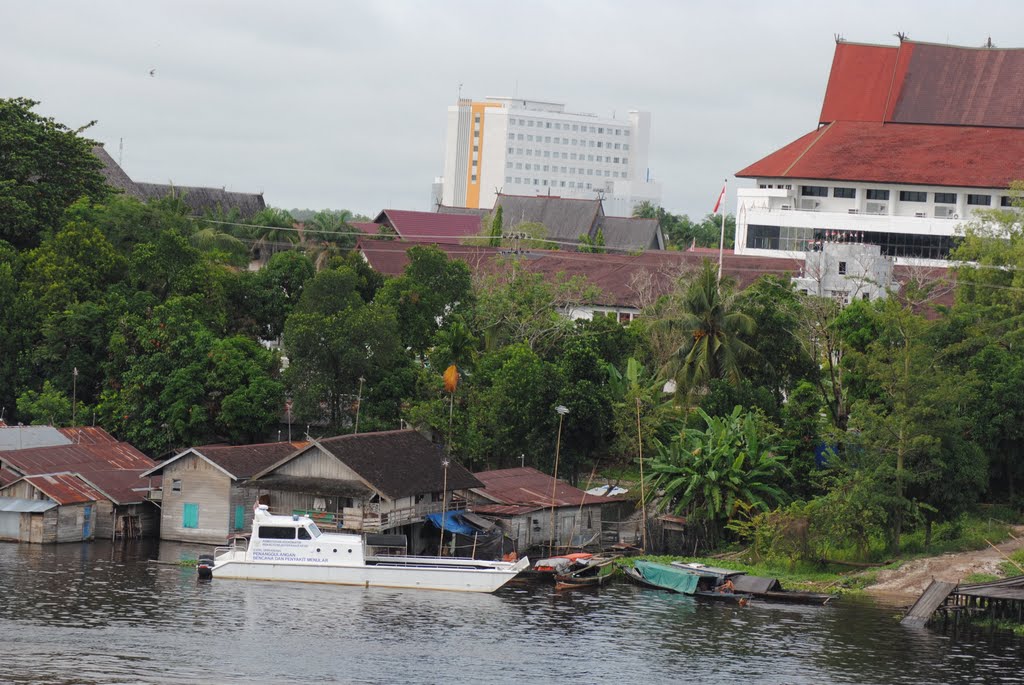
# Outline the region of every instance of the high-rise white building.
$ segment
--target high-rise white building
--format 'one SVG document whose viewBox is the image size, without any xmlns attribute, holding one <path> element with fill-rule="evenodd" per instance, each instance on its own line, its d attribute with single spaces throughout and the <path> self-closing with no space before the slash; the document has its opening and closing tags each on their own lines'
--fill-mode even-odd
<svg viewBox="0 0 1024 685">
<path fill-rule="evenodd" d="M 448 108 L 446 147 L 443 177 L 436 180 L 433 189 L 433 203 L 456 207 L 490 208 L 499 192 L 509 195 L 548 195 L 573 198 L 603 199 L 605 210 L 609 215 L 630 216 L 634 206 L 644 200 L 660 204 L 660 185 L 650 179 L 648 156 L 650 132 L 650 112 L 629 111 L 625 119 L 600 117 L 588 114 L 566 112 L 563 104 L 506 97 L 490 97 L 481 102 L 463 99 Z"/>
</svg>

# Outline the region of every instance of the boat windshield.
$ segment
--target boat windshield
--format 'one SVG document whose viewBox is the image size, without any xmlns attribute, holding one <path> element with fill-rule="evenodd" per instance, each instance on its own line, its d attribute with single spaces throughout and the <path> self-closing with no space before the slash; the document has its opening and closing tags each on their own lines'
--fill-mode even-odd
<svg viewBox="0 0 1024 685">
<path fill-rule="evenodd" d="M 319 538 L 322 534 L 315 523 L 311 522 L 308 525 L 309 531 L 313 538 L 314 539 Z"/>
</svg>

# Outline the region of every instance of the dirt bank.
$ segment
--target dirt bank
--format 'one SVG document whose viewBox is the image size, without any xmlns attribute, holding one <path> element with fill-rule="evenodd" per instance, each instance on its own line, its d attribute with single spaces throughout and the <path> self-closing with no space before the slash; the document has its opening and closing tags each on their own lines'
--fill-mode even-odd
<svg viewBox="0 0 1024 685">
<path fill-rule="evenodd" d="M 940 556 L 916 559 L 905 563 L 895 570 L 883 570 L 877 573 L 876 583 L 864 589 L 868 592 L 887 595 L 900 595 L 917 596 L 921 594 L 933 578 L 953 582 L 960 582 L 968 575 L 978 573 L 999 575 L 999 564 L 1006 560 L 1005 556 L 1024 547 L 1024 526 L 1015 526 L 1012 533 L 1017 539 L 1011 539 L 997 546 L 999 551 L 990 547 L 983 550 L 945 554 Z"/>
</svg>

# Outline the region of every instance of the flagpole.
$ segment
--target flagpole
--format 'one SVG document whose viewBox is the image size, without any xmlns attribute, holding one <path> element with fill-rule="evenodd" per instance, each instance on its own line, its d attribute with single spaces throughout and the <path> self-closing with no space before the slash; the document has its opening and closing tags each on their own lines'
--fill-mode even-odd
<svg viewBox="0 0 1024 685">
<path fill-rule="evenodd" d="M 721 224 L 720 243 L 718 269 L 718 274 L 717 283 L 720 283 L 722 273 L 723 263 L 724 240 L 725 226 L 725 218 L 724 207 L 721 207 Z M 727 179 L 725 179 L 721 198 L 724 203 L 726 193 Z"/>
</svg>

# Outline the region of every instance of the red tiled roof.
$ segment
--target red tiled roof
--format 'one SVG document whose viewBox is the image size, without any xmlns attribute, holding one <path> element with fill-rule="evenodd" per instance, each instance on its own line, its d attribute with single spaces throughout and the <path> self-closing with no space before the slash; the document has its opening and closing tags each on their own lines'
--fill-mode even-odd
<svg viewBox="0 0 1024 685">
<path fill-rule="evenodd" d="M 883 120 L 899 51 L 899 47 L 838 42 L 836 47 L 819 121 L 825 123 L 838 120 L 871 121 L 879 122 Z"/>
<path fill-rule="evenodd" d="M 1006 188 L 1012 180 L 1024 178 L 1024 129 L 974 127 L 970 126 L 935 126 L 915 124 L 884 124 L 877 122 L 837 121 L 798 139 L 737 173 L 737 177 L 772 178 L 788 178 L 990 188 Z"/>
<path fill-rule="evenodd" d="M 903 41 L 897 46 L 867 45 L 841 42 L 837 44 L 819 122 L 851 121 L 1024 128 L 1024 109 L 1020 104 L 1024 97 L 1024 49 L 977 48 Z"/>
<path fill-rule="evenodd" d="M 31 476 L 26 476 L 23 480 L 30 483 L 48 497 L 60 505 L 93 502 L 107 499 L 106 495 L 92 487 L 76 474 L 70 473 L 57 473 Z"/>
<path fill-rule="evenodd" d="M 685 272 L 699 268 L 704 259 L 717 259 L 717 252 L 649 251 L 636 255 L 605 253 L 583 253 L 560 251 L 531 250 L 516 266 L 544 274 L 550 279 L 559 277 L 585 276 L 603 295 L 589 304 L 642 309 L 654 297 L 671 291 L 679 277 Z M 793 274 L 801 268 L 802 261 L 790 259 L 736 255 L 730 250 L 723 255 L 723 273 L 736 279 L 740 287 L 745 287 L 764 274 Z M 417 243 L 403 241 L 362 241 L 358 246 L 372 268 L 386 275 L 399 275 L 408 262 L 406 251 Z M 498 248 L 438 244 L 450 258 L 465 261 L 475 273 L 500 273 L 511 269 Z"/>
<path fill-rule="evenodd" d="M 893 92 L 891 121 L 911 123 L 1024 128 L 1024 49 L 974 48 L 916 42 L 910 55 L 901 87 Z"/>
<path fill-rule="evenodd" d="M 365 234 L 375 236 L 379 234 L 380 225 L 373 222 L 350 222 L 350 225 L 357 230 Z"/>
<path fill-rule="evenodd" d="M 482 231 L 481 218 L 473 215 L 457 214 L 441 214 L 434 212 L 424 212 L 404 210 L 386 209 L 379 213 L 373 223 L 391 226 L 401 238 L 416 240 L 430 240 L 458 242 L 463 238 L 480 235 Z"/>
<path fill-rule="evenodd" d="M 484 484 L 484 488 L 474 488 L 474 492 L 481 495 L 499 505 L 539 506 L 552 506 L 552 490 L 554 486 L 554 506 L 579 506 L 583 504 L 596 504 L 623 501 L 623 497 L 604 497 L 589 495 L 581 490 L 530 467 L 522 467 L 481 472 L 474 475 Z M 474 511 L 485 511 L 479 507 L 474 507 Z"/>
</svg>

